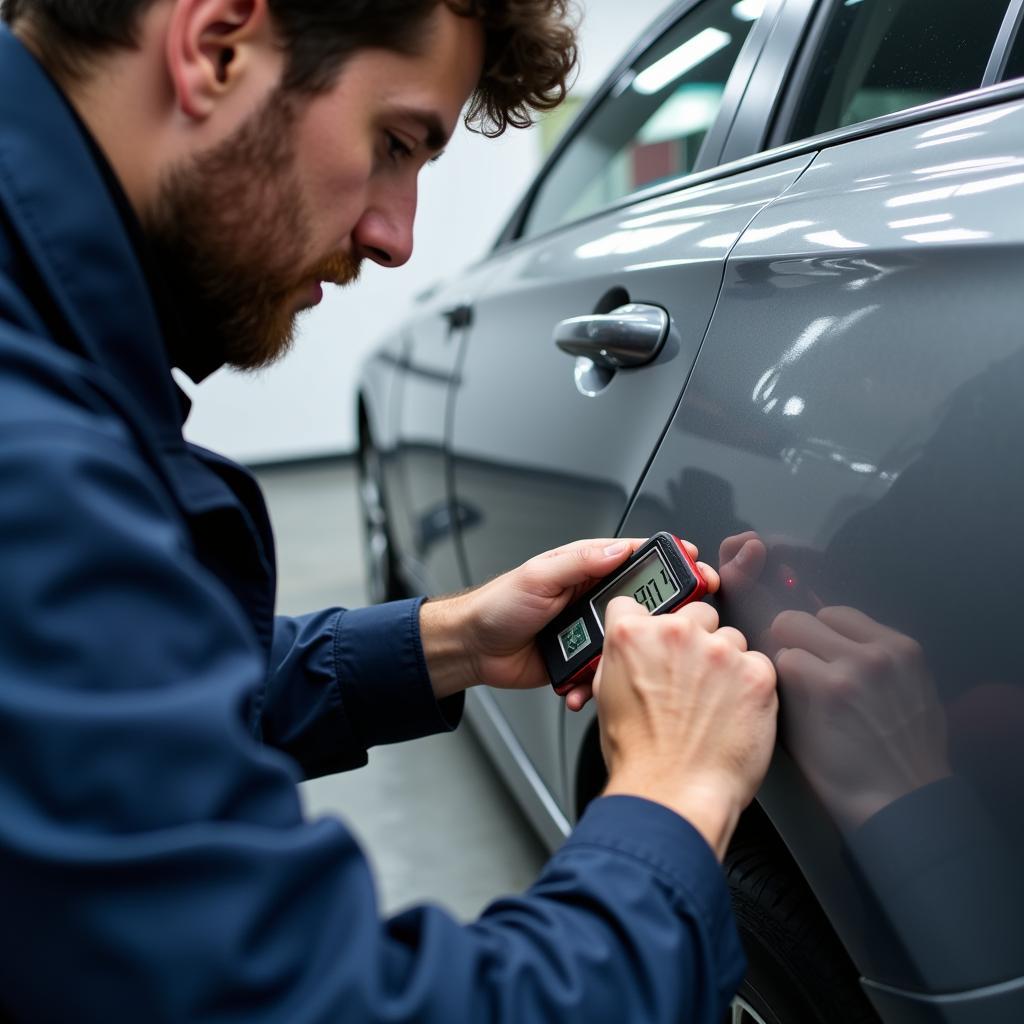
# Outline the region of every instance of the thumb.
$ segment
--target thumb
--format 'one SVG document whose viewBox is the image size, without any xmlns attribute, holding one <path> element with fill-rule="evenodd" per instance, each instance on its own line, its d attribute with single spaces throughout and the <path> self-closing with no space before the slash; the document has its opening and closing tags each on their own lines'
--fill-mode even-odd
<svg viewBox="0 0 1024 1024">
<path fill-rule="evenodd" d="M 568 589 L 600 580 L 628 559 L 645 540 L 641 538 L 614 539 L 607 538 L 578 541 L 539 555 L 525 564 L 526 581 L 529 588 L 554 597 Z"/>
</svg>

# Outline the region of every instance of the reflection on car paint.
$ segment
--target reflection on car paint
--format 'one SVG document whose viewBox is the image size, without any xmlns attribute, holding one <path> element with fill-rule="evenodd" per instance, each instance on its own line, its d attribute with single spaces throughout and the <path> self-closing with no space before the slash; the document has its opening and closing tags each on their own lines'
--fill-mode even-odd
<svg viewBox="0 0 1024 1024">
<path fill-rule="evenodd" d="M 766 212 L 737 244 L 713 324 L 677 415 L 622 530 L 630 535 L 684 521 L 705 556 L 721 548 L 721 615 L 769 653 L 791 652 L 780 659 L 782 749 L 761 797 L 864 972 L 883 984 L 913 992 L 966 992 L 1024 974 L 1024 897 L 1018 865 L 1024 854 L 1024 700 L 1017 639 L 1024 594 L 1023 482 L 1018 447 L 1024 432 L 1024 318 L 1017 272 L 1024 252 L 1024 203 L 1006 201 L 1024 182 L 1006 182 L 1005 136 L 957 168 L 968 180 L 946 186 L 927 203 L 890 202 L 920 192 L 906 187 L 937 167 L 915 163 L 916 150 L 892 132 L 881 156 L 879 138 L 839 146 Z M 804 229 L 783 226 L 814 219 L 823 230 L 869 243 L 870 257 L 824 254 L 808 253 Z M 737 541 L 756 531 L 765 547 L 764 574 L 741 586 L 728 566 Z M 867 148 L 891 169 L 878 192 L 853 193 L 846 186 Z M 892 210 L 940 204 L 927 223 L 905 224 Z M 1024 137 L 1024 116 L 1017 114 L 1015 138 Z"/>
</svg>

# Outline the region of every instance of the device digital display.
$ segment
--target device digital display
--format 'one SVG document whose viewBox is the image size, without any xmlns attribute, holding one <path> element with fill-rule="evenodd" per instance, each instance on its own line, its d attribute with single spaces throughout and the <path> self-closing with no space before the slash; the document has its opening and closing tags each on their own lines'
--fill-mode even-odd
<svg viewBox="0 0 1024 1024">
<path fill-rule="evenodd" d="M 590 602 L 603 632 L 605 614 L 608 603 L 615 598 L 623 596 L 631 597 L 644 606 L 652 613 L 656 612 L 680 593 L 680 587 L 671 569 L 663 559 L 656 547 L 620 577 L 614 580 L 598 593 Z"/>
</svg>

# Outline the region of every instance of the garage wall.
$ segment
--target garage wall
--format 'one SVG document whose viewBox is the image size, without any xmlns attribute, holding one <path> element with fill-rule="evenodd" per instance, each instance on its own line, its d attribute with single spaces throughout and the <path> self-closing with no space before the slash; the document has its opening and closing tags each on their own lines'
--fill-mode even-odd
<svg viewBox="0 0 1024 1024">
<path fill-rule="evenodd" d="M 441 161 L 422 172 L 415 252 L 407 266 L 390 270 L 367 264 L 358 285 L 347 290 L 329 289 L 322 304 L 302 317 L 296 347 L 279 365 L 253 375 L 222 370 L 198 387 L 182 381 L 195 403 L 186 430 L 188 438 L 250 464 L 350 452 L 355 444 L 353 392 L 358 365 L 377 340 L 400 322 L 413 297 L 440 279 L 450 276 L 484 255 L 543 159 L 540 131 L 512 131 L 499 140 L 484 140 L 460 128 Z M 624 46 L 675 0 L 589 0 L 584 5 L 581 72 L 574 91 L 583 97 L 592 93 L 621 55 Z"/>
</svg>

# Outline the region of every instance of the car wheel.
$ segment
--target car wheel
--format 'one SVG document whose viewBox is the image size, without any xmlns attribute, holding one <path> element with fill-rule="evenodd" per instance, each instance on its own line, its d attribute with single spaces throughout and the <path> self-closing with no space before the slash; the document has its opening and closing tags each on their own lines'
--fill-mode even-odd
<svg viewBox="0 0 1024 1024">
<path fill-rule="evenodd" d="M 727 1024 L 771 1024 L 768 1020 L 764 1017 L 744 998 L 737 996 L 732 1004 Z"/>
<path fill-rule="evenodd" d="M 730 1024 L 878 1024 L 878 1018 L 859 985 L 857 973 L 805 882 L 790 865 L 773 858 L 758 848 L 741 848 L 729 853 L 725 866 L 736 918 L 749 967 L 731 1010 Z"/>
<path fill-rule="evenodd" d="M 361 431 L 358 459 L 359 481 L 359 497 L 362 514 L 368 601 L 373 604 L 400 599 L 405 595 L 398 578 L 394 548 L 389 528 L 383 485 L 383 475 L 380 455 L 364 425 Z"/>
</svg>

